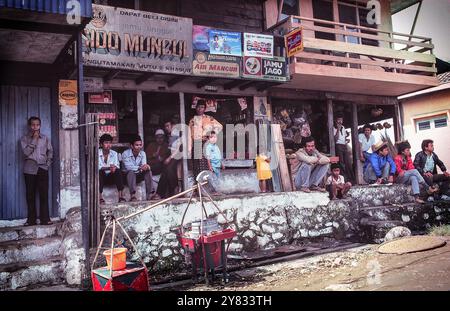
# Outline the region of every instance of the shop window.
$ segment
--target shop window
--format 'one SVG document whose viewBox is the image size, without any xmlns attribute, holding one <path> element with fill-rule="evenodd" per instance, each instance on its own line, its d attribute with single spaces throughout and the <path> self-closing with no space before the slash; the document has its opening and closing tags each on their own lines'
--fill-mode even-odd
<svg viewBox="0 0 450 311">
<path fill-rule="evenodd" d="M 298 0 L 284 0 L 283 3 L 281 15 L 281 20 L 282 20 L 292 15 L 296 15 L 295 16 L 299 15 L 298 2 Z"/>
</svg>

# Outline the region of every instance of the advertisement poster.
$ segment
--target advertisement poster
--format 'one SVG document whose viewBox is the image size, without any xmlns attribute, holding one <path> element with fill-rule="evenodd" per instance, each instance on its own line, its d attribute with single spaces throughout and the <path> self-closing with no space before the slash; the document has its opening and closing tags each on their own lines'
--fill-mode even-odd
<svg viewBox="0 0 450 311">
<path fill-rule="evenodd" d="M 302 51 L 303 50 L 302 29 L 303 28 L 297 28 L 292 31 L 285 36 L 285 44 L 287 52 L 287 56 L 289 57 L 293 56 L 297 53 Z"/>
<path fill-rule="evenodd" d="M 205 112 L 217 112 L 217 107 L 218 103 L 217 100 L 216 100 L 212 98 L 203 98 L 195 96 L 194 95 L 192 103 L 191 108 L 195 109 L 197 104 L 198 100 L 203 99 L 206 101 L 206 107 Z"/>
<path fill-rule="evenodd" d="M 239 78 L 240 74 L 240 59 L 236 57 L 232 56 L 216 55 L 212 55 L 206 52 L 202 52 L 197 51 L 194 52 L 193 71 L 193 75 L 203 76 L 235 78 Z"/>
<path fill-rule="evenodd" d="M 249 78 L 253 78 L 266 80 L 279 81 L 288 81 L 286 59 L 282 57 L 265 58 L 255 57 L 243 57 L 243 77 Z"/>
<path fill-rule="evenodd" d="M 261 97 L 255 96 L 254 99 L 254 119 L 257 120 L 266 119 L 271 120 L 271 111 L 267 101 L 267 97 Z"/>
<path fill-rule="evenodd" d="M 210 29 L 209 34 L 210 54 L 219 55 L 242 56 L 241 41 L 241 32 L 232 32 Z"/>
<path fill-rule="evenodd" d="M 78 97 L 77 82 L 76 80 L 59 80 L 59 104 L 63 106 L 67 105 L 70 106 L 76 106 L 78 101 Z"/>
<path fill-rule="evenodd" d="M 273 55 L 274 45 L 274 41 L 273 36 L 269 35 L 258 34 L 248 33 L 244 33 L 244 56 L 267 57 L 271 58 Z"/>
<path fill-rule="evenodd" d="M 84 92 L 102 92 L 103 90 L 103 80 L 102 78 L 92 77 L 84 77 Z"/>
<path fill-rule="evenodd" d="M 108 90 L 109 91 L 105 91 L 96 93 L 89 93 L 88 96 L 88 103 L 91 104 L 112 104 L 112 91 Z"/>
<path fill-rule="evenodd" d="M 99 137 L 103 135 L 104 134 L 109 134 L 113 137 L 117 137 L 117 130 L 116 121 L 117 123 L 116 113 L 97 113 L 98 118 L 99 122 Z"/>
<path fill-rule="evenodd" d="M 181 17 L 108 6 L 92 4 L 93 18 L 83 31 L 83 62 L 85 66 L 149 72 L 155 72 L 190 75 L 192 71 L 192 19 Z"/>
<path fill-rule="evenodd" d="M 209 52 L 210 49 L 209 44 L 209 32 L 211 28 L 205 26 L 193 25 L 193 49 L 199 51 L 204 51 Z"/>
</svg>

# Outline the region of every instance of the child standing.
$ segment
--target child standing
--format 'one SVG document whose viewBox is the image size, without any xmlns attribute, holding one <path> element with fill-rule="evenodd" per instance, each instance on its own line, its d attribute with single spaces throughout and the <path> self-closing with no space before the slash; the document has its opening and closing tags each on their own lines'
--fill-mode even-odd
<svg viewBox="0 0 450 311">
<path fill-rule="evenodd" d="M 261 153 L 257 155 L 256 159 L 256 163 L 257 177 L 259 181 L 260 190 L 264 193 L 267 192 L 267 181 L 271 179 L 272 178 L 272 174 L 269 163 L 270 163 L 270 158 L 265 155 L 264 153 Z"/>
<path fill-rule="evenodd" d="M 350 182 L 345 182 L 344 176 L 340 175 L 340 166 L 337 162 L 330 165 L 332 174 L 327 178 L 326 183 L 326 187 L 329 192 L 331 200 L 340 199 L 345 199 L 347 194 L 350 189 L 352 185 Z"/>
<path fill-rule="evenodd" d="M 217 143 L 217 134 L 213 131 L 211 131 L 208 137 L 208 143 L 205 150 L 205 156 L 207 160 L 209 170 L 213 172 L 214 173 L 216 177 L 220 177 L 221 168 L 223 171 L 225 168 L 222 162 L 222 154 L 219 148 L 216 143 Z"/>
</svg>

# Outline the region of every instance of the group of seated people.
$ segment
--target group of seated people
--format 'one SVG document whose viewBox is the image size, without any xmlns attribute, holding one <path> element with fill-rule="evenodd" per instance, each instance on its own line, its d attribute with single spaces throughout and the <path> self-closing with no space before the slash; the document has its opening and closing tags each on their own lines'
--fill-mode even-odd
<svg viewBox="0 0 450 311">
<path fill-rule="evenodd" d="M 366 152 L 360 156 L 365 160 L 364 171 L 364 180 L 369 184 L 382 184 L 397 183 L 411 185 L 413 194 L 417 203 L 425 203 L 421 196 L 420 185 L 427 195 L 441 195 L 441 199 L 448 200 L 448 193 L 450 181 L 450 175 L 444 164 L 434 152 L 434 145 L 432 140 L 423 140 L 422 145 L 422 151 L 416 154 L 414 164 L 411 158 L 411 146 L 407 141 L 397 144 L 398 153 L 394 159 L 389 155 L 389 148 L 386 142 L 381 141 L 371 146 L 372 153 Z M 330 158 L 322 154 L 316 149 L 314 138 L 308 136 L 304 141 L 304 147 L 300 149 L 289 157 L 291 161 L 291 171 L 296 189 L 308 193 L 312 191 L 329 192 L 331 199 L 344 198 L 351 187 L 351 183 L 345 180 L 344 176 L 340 175 L 341 167 L 339 163 L 331 163 Z M 438 174 L 437 166 L 441 169 L 442 174 Z M 331 175 L 327 176 L 331 167 Z"/>
<path fill-rule="evenodd" d="M 115 151 L 111 149 L 113 138 L 111 135 L 107 134 L 102 135 L 99 140 L 100 148 L 98 156 L 99 174 L 99 183 L 100 203 L 105 203 L 102 193 L 105 185 L 112 184 L 116 186 L 119 198 L 118 202 L 125 202 L 123 191 L 125 182 L 129 189 L 131 202 L 137 201 L 136 194 L 136 185 L 145 180 L 146 196 L 147 200 L 159 199 L 174 195 L 178 186 L 177 168 L 178 164 L 177 156 L 178 150 L 175 146 L 178 137 L 171 134 L 173 125 L 172 121 L 167 121 L 164 125 L 164 130 L 158 129 L 155 133 L 156 141 L 148 146 L 145 152 L 143 150 L 143 141 L 139 135 L 134 135 L 130 140 L 130 147 L 120 155 Z M 157 189 L 153 189 L 153 175 L 160 175 Z"/>
</svg>

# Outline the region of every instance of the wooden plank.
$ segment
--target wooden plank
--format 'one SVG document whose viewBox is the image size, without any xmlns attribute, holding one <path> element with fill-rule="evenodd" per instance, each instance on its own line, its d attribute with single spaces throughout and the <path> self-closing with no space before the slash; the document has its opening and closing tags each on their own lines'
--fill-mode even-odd
<svg viewBox="0 0 450 311">
<path fill-rule="evenodd" d="M 352 125 L 351 129 L 352 133 L 352 141 L 353 149 L 352 147 L 353 156 L 353 160 L 356 182 L 357 184 L 361 184 L 363 181 L 362 167 L 361 162 L 359 159 L 360 150 L 361 148 L 358 137 L 358 109 L 357 111 L 358 106 L 356 103 L 352 103 Z"/>
<path fill-rule="evenodd" d="M 143 141 L 145 141 L 144 134 L 143 112 L 143 105 L 142 92 L 141 90 L 137 90 L 136 92 L 137 106 L 137 111 L 138 127 L 138 131 L 139 135 Z"/>
<path fill-rule="evenodd" d="M 421 51 L 426 51 L 435 48 L 433 44 L 397 39 L 377 35 L 373 35 L 359 32 L 354 32 L 338 29 L 329 28 L 321 26 L 314 25 L 310 26 L 304 29 L 329 33 L 361 38 L 393 43 L 403 44 L 407 45 L 411 48 L 412 47 L 420 47 L 425 48 Z M 294 22 L 293 27 L 296 28 L 302 25 Z M 378 32 L 375 28 L 374 32 Z M 350 28 L 356 29 L 354 27 L 349 27 Z M 405 49 L 400 50 L 407 50 L 407 48 L 403 48 Z"/>
<path fill-rule="evenodd" d="M 383 57 L 393 59 L 403 59 L 407 60 L 420 61 L 428 63 L 435 63 L 436 59 L 434 55 L 422 54 L 412 52 L 404 51 L 398 51 L 392 50 L 387 48 L 353 44 L 335 41 L 311 38 L 304 38 L 304 48 L 312 48 L 325 50 L 329 50 L 347 53 L 351 53 L 379 57 Z"/>
<path fill-rule="evenodd" d="M 187 190 L 188 188 L 188 170 L 187 157 L 188 153 L 187 146 L 187 139 L 189 138 L 183 138 L 183 157 L 182 161 L 183 177 L 183 190 Z M 186 121 L 185 102 L 184 97 L 184 93 L 180 91 L 179 95 L 180 115 L 180 124 L 185 125 L 187 125 Z M 184 133 L 181 135 L 185 136 L 189 133 Z"/>
<path fill-rule="evenodd" d="M 283 191 L 292 191 L 292 187 L 291 180 L 287 163 L 283 140 L 282 137 L 281 128 L 279 124 L 272 124 L 271 127 L 272 139 L 274 147 L 273 153 L 273 157 L 277 157 L 279 171 L 280 171 L 282 187 Z"/>
<path fill-rule="evenodd" d="M 327 123 L 329 138 L 329 142 L 330 152 L 329 152 L 332 156 L 336 156 L 335 147 L 335 143 L 333 130 L 334 124 L 333 106 L 331 98 L 326 100 L 327 108 Z"/>
<path fill-rule="evenodd" d="M 339 56 L 321 54 L 317 53 L 306 52 L 302 51 L 295 55 L 296 58 L 316 59 L 319 60 L 338 62 L 356 64 L 385 67 L 400 69 L 421 71 L 433 73 L 437 71 L 436 69 L 432 67 L 418 66 L 402 64 L 389 62 L 368 60 Z M 430 65 L 425 63 L 424 63 L 424 65 Z M 296 61 L 299 62 L 299 60 Z"/>
</svg>

